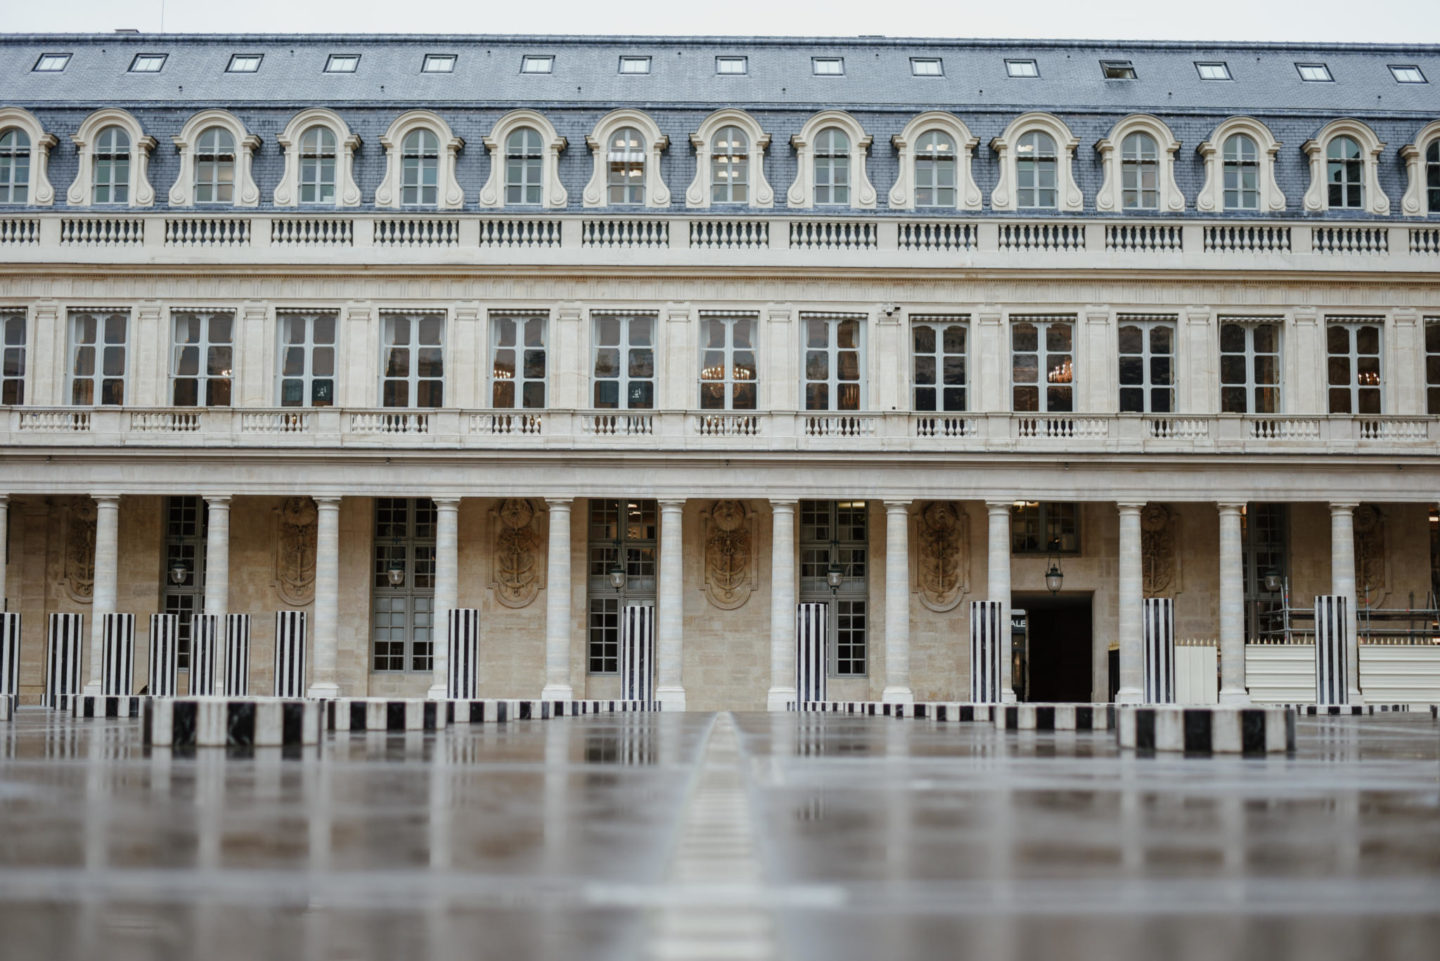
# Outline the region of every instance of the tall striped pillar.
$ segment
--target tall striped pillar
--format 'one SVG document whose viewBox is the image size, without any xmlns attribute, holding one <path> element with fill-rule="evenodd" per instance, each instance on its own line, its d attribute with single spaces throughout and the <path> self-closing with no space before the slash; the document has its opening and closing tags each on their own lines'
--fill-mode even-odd
<svg viewBox="0 0 1440 961">
<path fill-rule="evenodd" d="M 49 617 L 45 688 L 42 703 L 47 707 L 64 709 L 69 707 L 69 699 L 81 692 L 81 657 L 84 633 L 84 615 L 79 613 L 52 613 Z"/>
<path fill-rule="evenodd" d="M 192 616 L 190 668 L 189 673 L 189 696 L 215 696 L 218 692 L 217 670 L 222 651 L 220 645 L 221 618 L 217 614 L 198 614 Z"/>
<path fill-rule="evenodd" d="M 824 603 L 810 603 L 798 604 L 796 619 L 795 667 L 796 701 L 800 703 L 825 701 L 827 692 L 826 652 L 828 623 L 827 618 L 829 606 Z"/>
<path fill-rule="evenodd" d="M 225 651 L 223 681 L 221 693 L 225 696 L 249 696 L 251 632 L 251 617 L 246 614 L 225 614 Z"/>
<path fill-rule="evenodd" d="M 135 641 L 135 614 L 109 613 L 102 615 L 102 696 L 127 696 L 133 693 Z"/>
<path fill-rule="evenodd" d="M 655 607 L 651 604 L 627 604 L 623 612 L 620 643 L 621 698 L 628 700 L 650 701 L 655 699 Z"/>
<path fill-rule="evenodd" d="M 20 659 L 21 615 L 17 612 L 2 612 L 0 616 L 0 697 L 18 698 L 18 686 Z M 3 553 L 3 541 L 0 541 L 0 553 Z"/>
<path fill-rule="evenodd" d="M 1004 628 L 996 637 L 1000 639 L 999 692 L 995 702 L 1015 702 L 1012 659 L 1009 655 L 1009 624 L 1012 599 L 1011 582 L 1011 562 L 1012 546 L 1010 522 L 1012 501 L 986 501 L 988 541 L 987 566 L 987 600 L 1001 604 L 998 622 Z"/>
<path fill-rule="evenodd" d="M 447 642 L 448 654 L 445 698 L 472 700 L 477 697 L 480 611 L 472 608 L 451 608 L 447 621 Z"/>
<path fill-rule="evenodd" d="M 1003 700 L 1002 671 L 1009 632 L 1008 618 L 1005 613 L 1009 602 L 997 600 L 981 600 L 970 602 L 970 700 L 975 703 L 999 703 Z"/>
<path fill-rule="evenodd" d="M 150 614 L 150 647 L 148 673 L 148 691 L 151 696 L 172 697 L 178 695 L 178 661 L 179 619 L 177 614 Z"/>
<path fill-rule="evenodd" d="M 1348 599 L 1342 595 L 1317 595 L 1314 602 L 1316 678 L 1316 703 L 1320 705 L 1344 705 L 1349 703 L 1349 694 L 1347 654 L 1349 621 Z"/>
<path fill-rule="evenodd" d="M 1172 703 L 1176 700 L 1175 687 L 1174 624 L 1174 602 L 1172 598 L 1144 598 L 1143 603 L 1144 684 L 1144 703 Z"/>
<path fill-rule="evenodd" d="M 306 617 L 304 611 L 278 611 L 276 616 L 275 647 L 274 695 L 278 697 L 306 697 Z M 309 696 L 315 696 L 313 685 Z"/>
</svg>

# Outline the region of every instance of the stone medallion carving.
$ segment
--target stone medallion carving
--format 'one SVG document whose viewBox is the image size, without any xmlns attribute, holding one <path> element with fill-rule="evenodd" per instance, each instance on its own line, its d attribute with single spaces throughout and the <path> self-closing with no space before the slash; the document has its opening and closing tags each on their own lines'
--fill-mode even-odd
<svg viewBox="0 0 1440 961">
<path fill-rule="evenodd" d="M 1386 565 L 1386 527 L 1384 514 L 1375 505 L 1363 504 L 1354 511 L 1354 545 L 1357 601 L 1361 606 L 1379 607 L 1388 593 L 1388 579 Z"/>
<path fill-rule="evenodd" d="M 507 608 L 523 608 L 533 602 L 544 582 L 544 560 L 541 554 L 541 538 L 534 528 L 536 511 L 529 499 L 511 498 L 502 501 L 491 513 L 494 523 L 494 549 L 492 559 L 492 585 L 497 601 Z"/>
<path fill-rule="evenodd" d="M 277 529 L 275 559 L 275 582 L 277 593 L 287 605 L 297 607 L 306 605 L 312 600 L 314 591 L 317 523 L 317 511 L 314 503 L 309 497 L 292 497 L 285 499 L 277 510 Z"/>
<path fill-rule="evenodd" d="M 938 612 L 953 610 L 968 591 L 969 553 L 968 516 L 951 501 L 936 501 L 923 504 L 911 519 L 914 550 L 912 587 L 925 607 Z"/>
<path fill-rule="evenodd" d="M 754 517 L 741 500 L 718 500 L 702 517 L 704 549 L 704 584 L 710 603 L 720 609 L 737 609 L 747 602 L 756 585 Z"/>
<path fill-rule="evenodd" d="M 1177 519 L 1166 505 L 1152 503 L 1145 506 L 1141 513 L 1141 529 L 1143 584 L 1145 597 L 1170 596 L 1180 591 L 1179 566 L 1177 544 Z"/>
<path fill-rule="evenodd" d="M 73 498 L 63 514 L 64 530 L 62 542 L 64 546 L 62 583 L 65 591 L 71 600 L 80 603 L 88 603 L 93 599 L 95 539 L 96 535 L 96 505 L 89 497 Z"/>
</svg>

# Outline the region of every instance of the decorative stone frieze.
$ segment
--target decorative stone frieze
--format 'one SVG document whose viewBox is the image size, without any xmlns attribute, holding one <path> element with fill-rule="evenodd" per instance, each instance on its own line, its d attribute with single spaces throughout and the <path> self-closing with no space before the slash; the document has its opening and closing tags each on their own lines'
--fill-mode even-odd
<svg viewBox="0 0 1440 961">
<path fill-rule="evenodd" d="M 545 563 L 541 552 L 542 540 L 534 525 L 536 510 L 530 500 L 521 498 L 507 498 L 490 512 L 494 534 L 491 585 L 498 603 L 508 608 L 524 608 L 533 602 L 545 581 Z"/>
<path fill-rule="evenodd" d="M 968 516 L 955 503 L 948 501 L 935 501 L 923 504 L 911 514 L 912 588 L 925 608 L 938 612 L 952 611 L 969 592 L 970 544 Z"/>
<path fill-rule="evenodd" d="M 94 567 L 97 514 L 95 503 L 89 498 L 78 498 L 72 500 L 63 513 L 64 529 L 62 539 L 64 550 L 62 562 L 63 568 L 61 584 L 65 592 L 72 601 L 79 603 L 91 603 L 94 590 Z"/>
<path fill-rule="evenodd" d="M 278 594 L 287 605 L 298 608 L 307 604 L 313 599 L 315 580 L 316 507 L 309 497 L 292 497 L 286 499 L 277 510 L 277 534 L 275 540 L 275 586 Z"/>
<path fill-rule="evenodd" d="M 1150 503 L 1141 511 L 1141 534 L 1144 586 L 1144 596 L 1149 597 L 1170 596 L 1180 591 L 1180 552 L 1177 545 L 1179 524 L 1176 515 L 1164 504 Z"/>
<path fill-rule="evenodd" d="M 756 540 L 754 514 L 740 500 L 717 500 L 702 518 L 702 532 L 704 547 L 704 586 L 711 606 L 726 610 L 738 609 L 744 605 L 757 585 Z"/>
</svg>

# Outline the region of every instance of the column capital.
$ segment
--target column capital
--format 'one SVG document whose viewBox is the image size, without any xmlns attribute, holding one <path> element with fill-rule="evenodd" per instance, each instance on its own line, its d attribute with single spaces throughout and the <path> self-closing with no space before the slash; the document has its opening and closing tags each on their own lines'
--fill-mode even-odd
<svg viewBox="0 0 1440 961">
<path fill-rule="evenodd" d="M 1332 502 L 1328 505 L 1332 516 L 1344 513 L 1352 513 L 1359 506 L 1359 502 Z"/>
<path fill-rule="evenodd" d="M 1014 499 L 1001 501 L 999 500 L 985 500 L 984 502 L 988 513 L 993 514 L 1003 511 L 1008 513 L 1014 504 Z"/>
<path fill-rule="evenodd" d="M 793 513 L 798 506 L 798 500 L 794 499 L 768 499 L 773 513 Z"/>
<path fill-rule="evenodd" d="M 208 494 L 203 496 L 204 500 L 209 507 L 214 508 L 219 507 L 228 509 L 233 496 L 229 494 Z"/>
<path fill-rule="evenodd" d="M 431 499 L 437 510 L 457 510 L 461 499 L 459 495 L 442 495 Z"/>
<path fill-rule="evenodd" d="M 1248 502 L 1217 502 L 1217 509 L 1220 514 L 1238 514 L 1246 508 Z"/>
<path fill-rule="evenodd" d="M 887 514 L 900 513 L 908 514 L 911 505 L 913 501 L 908 499 L 900 500 L 885 499 L 883 502 Z"/>
<path fill-rule="evenodd" d="M 92 494 L 90 495 L 98 507 L 118 506 L 120 495 L 116 494 L 104 493 L 106 494 Z"/>
<path fill-rule="evenodd" d="M 1123 501 L 1115 503 L 1120 514 L 1134 513 L 1138 513 L 1146 507 L 1147 502 L 1141 501 Z"/>
<path fill-rule="evenodd" d="M 338 509 L 342 498 L 338 495 L 330 495 L 311 495 L 317 509 Z"/>
<path fill-rule="evenodd" d="M 685 498 L 665 498 L 661 499 L 657 499 L 657 504 L 661 511 L 670 511 L 683 510 L 686 500 Z"/>
</svg>

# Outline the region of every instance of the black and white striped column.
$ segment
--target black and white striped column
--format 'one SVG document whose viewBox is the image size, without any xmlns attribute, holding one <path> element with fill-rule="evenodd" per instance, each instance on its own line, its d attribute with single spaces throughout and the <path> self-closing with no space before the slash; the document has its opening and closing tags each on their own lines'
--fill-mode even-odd
<svg viewBox="0 0 1440 961">
<path fill-rule="evenodd" d="M 225 652 L 223 682 L 221 694 L 228 697 L 243 697 L 249 694 L 251 632 L 251 617 L 246 614 L 225 614 Z"/>
<path fill-rule="evenodd" d="M 135 639 L 135 614 L 107 613 L 102 615 L 102 683 L 101 694 L 107 697 L 133 694 Z"/>
<path fill-rule="evenodd" d="M 1142 612 L 1142 633 L 1144 661 L 1144 703 L 1173 703 L 1176 698 L 1176 681 L 1174 643 L 1174 602 L 1172 598 L 1144 598 Z"/>
<path fill-rule="evenodd" d="M 993 600 L 971 601 L 970 611 L 970 700 L 975 703 L 1001 703 L 1001 671 L 1009 625 L 1003 622 L 1004 603 Z"/>
<path fill-rule="evenodd" d="M 20 664 L 21 615 L 17 612 L 0 612 L 0 699 L 8 698 L 13 699 L 18 697 L 18 683 Z M 1 552 L 4 544 L 0 544 Z"/>
<path fill-rule="evenodd" d="M 447 637 L 446 697 L 452 699 L 475 699 L 478 687 L 478 656 L 480 620 L 480 610 L 471 608 L 453 608 L 448 612 Z"/>
<path fill-rule="evenodd" d="M 46 683 L 42 703 L 47 707 L 64 709 L 69 707 L 69 699 L 81 692 L 81 658 L 84 633 L 84 615 L 77 613 L 53 613 L 49 616 L 48 633 Z"/>
<path fill-rule="evenodd" d="M 304 611 L 280 611 L 276 614 L 274 692 L 275 697 L 304 697 L 306 677 L 306 620 Z"/>
<path fill-rule="evenodd" d="M 826 649 L 828 604 L 811 602 L 797 605 L 796 643 L 796 701 L 801 704 L 826 700 Z"/>
<path fill-rule="evenodd" d="M 653 604 L 627 604 L 624 610 L 621 627 L 620 651 L 621 699 L 650 701 L 654 699 L 655 631 L 655 609 Z"/>
<path fill-rule="evenodd" d="M 148 675 L 148 688 L 150 696 L 175 697 L 178 693 L 178 661 L 179 617 L 174 614 L 151 614 L 150 619 L 150 649 Z"/>
<path fill-rule="evenodd" d="M 216 614 L 197 614 L 192 616 L 191 649 L 188 695 L 193 696 L 213 696 L 218 693 L 217 674 L 217 664 L 221 653 L 220 644 L 221 618 Z"/>
<path fill-rule="evenodd" d="M 1347 664 L 1348 621 L 1347 600 L 1343 595 L 1317 595 L 1314 602 L 1316 677 L 1316 703 L 1323 705 L 1343 705 L 1348 703 Z"/>
</svg>

